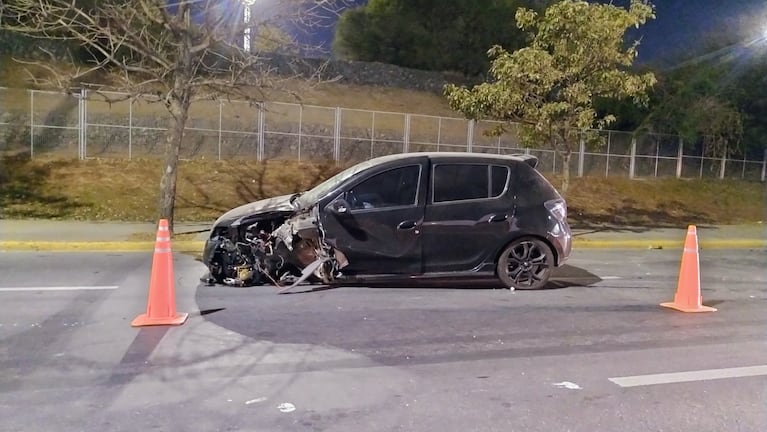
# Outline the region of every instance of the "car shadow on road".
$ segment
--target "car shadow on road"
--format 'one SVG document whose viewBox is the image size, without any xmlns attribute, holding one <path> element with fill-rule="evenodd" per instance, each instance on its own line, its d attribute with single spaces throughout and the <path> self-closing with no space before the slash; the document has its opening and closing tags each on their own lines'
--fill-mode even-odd
<svg viewBox="0 0 767 432">
<path fill-rule="evenodd" d="M 311 285 L 299 286 L 292 290 L 284 293 L 283 295 L 316 293 L 341 288 L 393 289 L 412 289 L 421 288 L 461 290 L 486 289 L 507 289 L 500 281 L 494 278 L 436 278 L 432 279 L 415 279 L 395 281 L 367 282 L 355 282 L 339 283 L 331 285 Z M 552 290 L 593 285 L 603 280 L 600 277 L 582 268 L 569 265 L 565 265 L 555 269 L 549 282 L 542 288 L 536 291 Z"/>
</svg>

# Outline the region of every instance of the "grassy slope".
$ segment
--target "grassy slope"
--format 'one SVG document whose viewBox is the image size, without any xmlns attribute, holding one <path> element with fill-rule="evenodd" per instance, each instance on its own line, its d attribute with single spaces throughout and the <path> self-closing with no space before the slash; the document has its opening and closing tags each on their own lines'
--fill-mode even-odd
<svg viewBox="0 0 767 432">
<path fill-rule="evenodd" d="M 155 221 L 156 196 L 161 169 L 159 160 L 44 160 L 6 159 L 0 167 L 0 200 L 5 218 L 56 218 L 92 220 Z M 622 178 L 583 178 L 573 180 L 568 198 L 571 221 L 578 226 L 609 223 L 622 225 L 663 226 L 684 226 L 688 224 L 745 223 L 763 220 L 765 216 L 765 184 L 736 181 L 663 179 L 653 180 L 630 180 Z M 248 161 L 183 161 L 180 168 L 177 219 L 183 221 L 210 221 L 236 205 L 266 197 L 303 190 L 336 172 L 338 168 L 330 164 L 299 164 L 294 162 L 274 161 L 264 164 Z"/>
</svg>

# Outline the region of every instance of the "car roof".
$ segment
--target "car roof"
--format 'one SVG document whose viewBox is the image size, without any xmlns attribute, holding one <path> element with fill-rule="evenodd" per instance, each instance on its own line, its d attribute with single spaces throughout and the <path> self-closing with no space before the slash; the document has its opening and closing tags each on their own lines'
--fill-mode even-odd
<svg viewBox="0 0 767 432">
<path fill-rule="evenodd" d="M 401 153 L 378 157 L 370 160 L 375 164 L 383 163 L 420 157 L 453 159 L 452 158 L 465 160 L 472 159 L 476 159 L 523 162 L 534 168 L 537 166 L 538 160 L 536 156 L 527 154 L 515 154 L 507 155 L 483 153 L 453 152 L 414 152 L 410 153 Z"/>
</svg>

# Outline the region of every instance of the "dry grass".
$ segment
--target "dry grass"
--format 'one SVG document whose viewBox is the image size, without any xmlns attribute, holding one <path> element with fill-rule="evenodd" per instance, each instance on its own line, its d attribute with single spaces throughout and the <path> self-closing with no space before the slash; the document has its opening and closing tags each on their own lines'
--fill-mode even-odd
<svg viewBox="0 0 767 432">
<path fill-rule="evenodd" d="M 70 160 L 30 160 L 17 158 L 4 160 L 0 169 L 4 174 L 0 188 L 0 200 L 5 218 L 40 218 L 94 220 L 151 221 L 156 220 L 156 202 L 162 162 L 155 159 L 138 160 L 94 159 L 84 161 Z M 177 221 L 206 221 L 214 218 L 235 205 L 275 195 L 301 191 L 336 172 L 337 168 L 331 164 L 316 164 L 308 165 L 284 161 L 264 163 L 245 161 L 241 162 L 185 161 L 180 164 L 177 203 Z"/>
<path fill-rule="evenodd" d="M 765 220 L 767 199 L 764 184 L 734 180 L 718 180 L 656 179 L 632 180 L 625 178 L 575 178 L 571 185 L 572 191 L 569 195 L 570 219 L 579 226 L 604 224 L 677 227 L 689 224 L 724 224 L 751 223 Z"/>
<path fill-rule="evenodd" d="M 161 164 L 158 160 L 50 160 L 4 159 L 0 164 L 0 199 L 5 218 L 44 218 L 90 220 L 154 221 Z M 684 226 L 689 223 L 704 224 L 724 224 L 756 222 L 765 218 L 765 184 L 736 181 L 659 179 L 655 180 L 630 180 L 622 178 L 574 178 L 568 198 L 571 222 L 582 227 L 599 224 L 654 226 Z M 301 164 L 289 161 L 271 161 L 263 164 L 252 161 L 183 161 L 180 167 L 177 208 L 177 221 L 212 221 L 223 212 L 240 204 L 275 195 L 301 191 L 338 171 L 333 164 Z"/>
</svg>

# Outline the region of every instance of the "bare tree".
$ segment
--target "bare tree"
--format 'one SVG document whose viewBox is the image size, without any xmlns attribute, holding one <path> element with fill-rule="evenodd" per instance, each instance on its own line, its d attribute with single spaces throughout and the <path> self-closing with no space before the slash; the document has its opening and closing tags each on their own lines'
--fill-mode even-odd
<svg viewBox="0 0 767 432">
<path fill-rule="evenodd" d="M 194 100 L 236 96 L 250 101 L 263 99 L 263 89 L 278 86 L 285 77 L 274 74 L 267 61 L 270 53 L 258 51 L 264 45 L 255 40 L 266 29 L 284 23 L 309 29 L 328 23 L 328 18 L 342 9 L 346 0 L 274 0 L 260 4 L 253 1 L 223 0 L 6 0 L 0 4 L 0 28 L 29 37 L 73 43 L 90 52 L 91 61 L 83 62 L 72 56 L 69 62 L 55 61 L 51 52 L 51 61 L 18 60 L 31 68 L 41 68 L 47 72 L 44 79 L 30 70 L 30 76 L 40 85 L 68 90 L 75 86 L 88 86 L 96 90 L 111 90 L 127 93 L 126 99 L 150 95 L 164 104 L 171 116 L 167 137 L 158 204 L 159 217 L 168 219 L 172 230 L 173 224 L 178 162 L 191 105 Z"/>
</svg>

